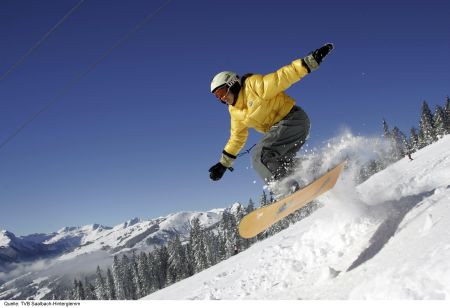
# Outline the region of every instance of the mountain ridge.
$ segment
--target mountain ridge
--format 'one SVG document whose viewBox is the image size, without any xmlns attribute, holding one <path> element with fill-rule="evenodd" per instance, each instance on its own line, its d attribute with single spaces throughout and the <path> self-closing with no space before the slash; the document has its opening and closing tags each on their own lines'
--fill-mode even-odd
<svg viewBox="0 0 450 308">
<path fill-rule="evenodd" d="M 32 234 L 21 237 L 17 237 L 11 232 L 4 230 L 0 232 L 0 269 L 4 273 L 0 273 L 0 299 L 12 299 L 16 297 L 37 299 L 46 295 L 36 293 L 36 280 L 41 288 L 51 289 L 62 277 L 68 276 L 72 277 L 80 273 L 89 274 L 95 271 L 96 265 L 105 266 L 111 265 L 113 256 L 119 254 L 143 251 L 149 251 L 164 244 L 176 235 L 185 240 L 188 238 L 191 223 L 193 219 L 198 218 L 202 226 L 207 227 L 218 222 L 225 209 L 215 209 L 207 212 L 184 211 L 153 219 L 146 219 L 134 218 L 112 227 L 104 226 L 100 224 L 92 224 L 79 227 L 65 227 L 55 232 L 48 234 Z"/>
</svg>

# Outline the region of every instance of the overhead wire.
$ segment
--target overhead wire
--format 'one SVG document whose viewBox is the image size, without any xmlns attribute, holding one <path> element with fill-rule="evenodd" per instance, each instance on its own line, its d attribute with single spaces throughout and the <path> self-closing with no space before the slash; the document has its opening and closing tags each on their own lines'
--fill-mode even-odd
<svg viewBox="0 0 450 308">
<path fill-rule="evenodd" d="M 85 0 L 81 0 L 54 25 L 42 38 L 38 41 L 19 59 L 3 74 L 0 77 L 0 82 L 4 80 L 9 75 L 20 65 L 29 57 L 30 57 L 37 48 L 54 32 L 78 9 Z"/>
<path fill-rule="evenodd" d="M 0 151 L 19 134 L 37 118 L 43 113 L 51 107 L 58 102 L 58 100 L 70 91 L 76 83 L 77 83 L 110 55 L 114 50 L 122 45 L 133 35 L 141 28 L 147 23 L 157 16 L 166 6 L 172 2 L 172 0 L 169 0 L 165 2 L 154 11 L 148 14 L 132 29 L 125 34 L 118 42 L 108 49 L 92 64 L 85 70 L 73 78 L 66 86 L 45 105 L 39 110 L 31 116 L 17 129 L 2 142 L 0 144 Z"/>
</svg>

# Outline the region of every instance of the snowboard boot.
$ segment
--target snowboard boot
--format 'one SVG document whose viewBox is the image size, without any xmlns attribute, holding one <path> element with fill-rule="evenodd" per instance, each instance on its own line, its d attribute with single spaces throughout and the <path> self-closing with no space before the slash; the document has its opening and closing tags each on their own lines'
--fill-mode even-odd
<svg viewBox="0 0 450 308">
<path fill-rule="evenodd" d="M 289 194 L 291 194 L 299 190 L 300 189 L 300 185 L 299 184 L 296 180 L 292 179 L 290 180 L 286 183 L 286 184 L 288 188 Z"/>
<path fill-rule="evenodd" d="M 273 197 L 274 201 L 278 201 L 287 197 L 300 189 L 300 185 L 299 184 L 296 180 L 292 179 L 282 183 L 278 182 L 274 182 L 270 183 L 267 187 L 272 197 Z"/>
</svg>

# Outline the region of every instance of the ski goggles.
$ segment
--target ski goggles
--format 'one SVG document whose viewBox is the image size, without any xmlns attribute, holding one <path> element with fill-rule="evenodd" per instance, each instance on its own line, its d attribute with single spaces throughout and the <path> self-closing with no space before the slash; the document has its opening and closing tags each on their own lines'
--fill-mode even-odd
<svg viewBox="0 0 450 308">
<path fill-rule="evenodd" d="M 213 94 L 214 94 L 219 101 L 223 102 L 223 98 L 225 98 L 228 94 L 230 90 L 230 88 L 225 85 L 215 90 Z"/>
</svg>

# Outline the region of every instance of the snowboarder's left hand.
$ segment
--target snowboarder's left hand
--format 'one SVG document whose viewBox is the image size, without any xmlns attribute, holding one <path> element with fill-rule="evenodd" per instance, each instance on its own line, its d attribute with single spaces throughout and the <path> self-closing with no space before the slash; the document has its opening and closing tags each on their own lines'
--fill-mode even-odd
<svg viewBox="0 0 450 308">
<path fill-rule="evenodd" d="M 210 178 L 214 181 L 217 181 L 221 179 L 225 172 L 228 168 L 223 165 L 220 162 L 216 164 L 209 169 L 210 174 Z"/>
<path fill-rule="evenodd" d="M 312 52 L 304 58 L 303 59 L 303 60 L 307 67 L 309 72 L 316 70 L 320 65 L 323 60 L 334 47 L 334 45 L 330 43 L 328 43 L 323 46 L 319 48 Z"/>
</svg>

